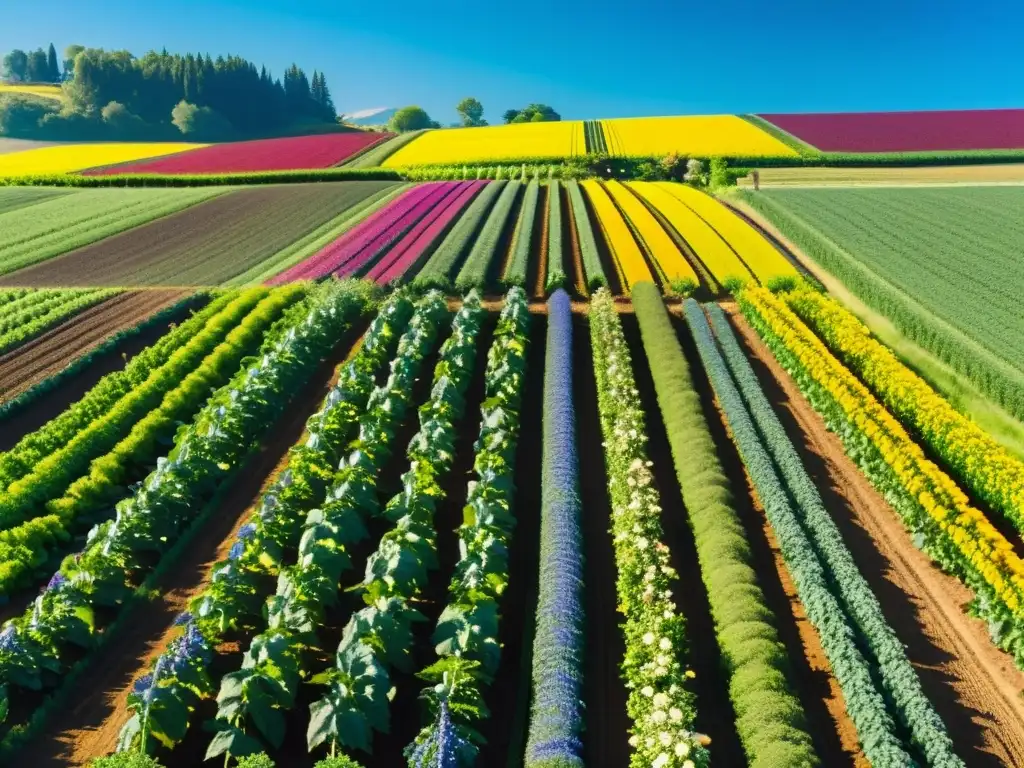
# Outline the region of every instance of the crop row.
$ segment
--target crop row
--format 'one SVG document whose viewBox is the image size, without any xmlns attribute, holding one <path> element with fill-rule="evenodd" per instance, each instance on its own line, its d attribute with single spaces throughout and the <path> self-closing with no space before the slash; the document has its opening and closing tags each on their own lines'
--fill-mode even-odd
<svg viewBox="0 0 1024 768">
<path fill-rule="evenodd" d="M 480 289 L 486 287 L 493 262 L 502 256 L 498 250 L 522 183 L 518 181 L 510 181 L 502 190 L 474 241 L 467 257 L 455 280 L 456 291 L 461 293 L 475 288 Z"/>
<path fill-rule="evenodd" d="M 35 727 L 46 717 L 46 706 L 33 714 L 40 697 L 22 694 L 53 689 L 62 683 L 78 658 L 102 642 L 116 630 L 116 623 L 102 627 L 101 615 L 107 620 L 137 600 L 137 591 L 158 566 L 163 567 L 179 552 L 175 547 L 189 526 L 208 516 L 214 509 L 206 506 L 236 473 L 258 441 L 273 426 L 276 416 L 295 396 L 329 350 L 335 346 L 339 333 L 365 308 L 365 291 L 360 287 L 328 283 L 291 308 L 267 336 L 257 357 L 246 362 L 227 384 L 216 391 L 190 425 L 179 431 L 173 449 L 127 500 L 118 504 L 116 519 L 99 524 L 90 533 L 85 550 L 66 561 L 24 615 L 7 622 L 0 634 L 0 713 L 10 727 L 2 744 L 8 748 L 26 736 L 25 722 L 30 716 Z"/>
<path fill-rule="evenodd" d="M 412 282 L 416 288 L 433 288 L 446 289 L 451 287 L 454 274 L 461 265 L 464 255 L 483 227 L 491 208 L 503 190 L 507 182 L 502 181 L 486 185 L 467 207 L 462 215 L 451 229 Z"/>
<path fill-rule="evenodd" d="M 681 492 L 696 545 L 702 580 L 706 588 L 731 700 L 737 717 L 736 727 L 751 766 L 755 768 L 801 768 L 818 764 L 802 706 L 794 693 L 786 651 L 778 637 L 775 618 L 760 587 L 753 565 L 754 559 L 744 524 L 732 498 L 731 484 L 717 452 L 692 374 L 657 288 L 651 283 L 637 285 L 632 297 L 662 419 L 664 423 Z"/>
<path fill-rule="evenodd" d="M 809 288 L 784 294 L 785 301 L 861 379 L 902 422 L 912 427 L 937 456 L 953 469 L 965 484 L 1024 534 L 1024 464 L 973 422 L 958 411 L 904 364 L 886 347 L 874 339 L 866 327 L 836 301 Z"/>
<path fill-rule="evenodd" d="M 836 680 L 844 694 L 846 709 L 857 731 L 859 741 L 867 759 L 875 766 L 904 766 L 914 761 L 899 736 L 895 722 L 887 710 L 884 695 L 872 678 L 870 663 L 855 641 L 855 633 L 836 593 L 832 588 L 827 571 L 808 538 L 773 459 L 767 438 L 758 432 L 753 414 L 744 401 L 715 343 L 699 307 L 694 303 L 686 307 L 687 320 L 696 340 L 703 364 L 722 407 L 739 452 L 770 523 L 809 619 L 816 629 Z"/>
<path fill-rule="evenodd" d="M 645 445 L 647 440 L 643 414 L 623 330 L 609 293 L 603 289 L 594 295 L 590 313 L 594 372 L 596 379 L 609 495 L 613 511 L 611 524 L 617 569 L 618 610 L 623 614 L 626 654 L 621 666 L 628 693 L 627 711 L 633 723 L 629 742 L 634 749 L 630 764 L 638 768 L 650 766 L 705 766 L 710 758 L 694 731 L 695 697 L 686 688 L 693 671 L 685 667 L 686 649 L 685 621 L 671 597 L 679 579 L 671 565 L 661 521 L 662 508 Z"/>
<path fill-rule="evenodd" d="M 989 397 L 1019 419 L 1024 418 L 1024 377 L 1017 368 L 970 336 L 993 328 L 990 324 L 982 325 L 966 306 L 963 296 L 955 286 L 964 284 L 964 280 L 929 277 L 919 269 L 902 264 L 900 279 L 904 284 L 902 290 L 888 265 L 875 253 L 892 254 L 892 241 L 858 248 L 850 238 L 854 223 L 861 237 L 875 238 L 874 233 L 865 231 L 858 220 L 877 222 L 878 213 L 864 213 L 848 226 L 846 234 L 834 230 L 829 238 L 821 231 L 822 223 L 816 211 L 813 226 L 774 196 L 743 194 L 742 200 L 770 220 L 784 235 L 823 268 L 838 279 L 863 302 L 889 319 L 907 337 L 939 358 L 975 384 Z M 944 250 L 935 252 L 933 262 L 940 257 L 956 270 L 964 266 L 964 255 L 957 249 L 950 254 Z M 1015 304 L 999 298 L 1006 308 L 1001 315 L 1012 320 L 996 326 L 994 330 L 1003 333 L 1016 322 Z M 903 230 L 914 235 L 944 231 L 941 226 L 926 231 L 918 224 L 904 221 Z M 976 312 L 991 312 L 994 299 L 990 293 L 980 302 L 972 300 L 971 305 Z M 941 317 L 960 316 L 960 323 L 948 322 Z M 972 260 L 976 265 L 987 259 L 987 253 Z M 971 220 L 974 214 L 965 212 L 959 220 Z M 849 210 L 851 203 L 848 199 L 842 208 Z M 927 274 L 934 274 L 934 262 Z M 946 205 L 942 209 L 948 212 L 952 205 Z"/>
<path fill-rule="evenodd" d="M 581 184 L 594 209 L 597 227 L 601 231 L 611 254 L 620 284 L 624 292 L 629 292 L 632 286 L 639 282 L 650 281 L 654 279 L 644 257 L 625 220 L 605 188 L 599 181 L 589 180 Z"/>
<path fill-rule="evenodd" d="M 546 264 L 545 271 L 545 289 L 547 293 L 551 293 L 560 288 L 570 289 L 570 280 L 566 272 L 563 249 L 563 230 L 562 199 L 561 184 L 556 180 L 552 180 L 548 186 L 547 203 L 548 201 L 546 250 L 545 255 Z"/>
<path fill-rule="evenodd" d="M 502 278 L 504 286 L 526 287 L 530 258 L 530 253 L 533 246 L 533 236 L 540 193 L 540 184 L 536 179 L 527 184 L 517 223 L 514 231 L 508 259 Z"/>
<path fill-rule="evenodd" d="M 339 470 L 338 482 L 323 509 L 308 516 L 295 565 L 279 575 L 277 594 L 268 602 L 267 629 L 252 639 L 240 670 L 221 679 L 214 735 L 205 754 L 208 759 L 224 754 L 238 757 L 260 751 L 263 742 L 280 748 L 286 730 L 285 713 L 295 707 L 299 681 L 306 676 L 314 684 L 328 686 L 322 697 L 311 704 L 307 740 L 310 751 L 326 743 L 334 754 L 339 749 L 370 749 L 372 732 L 388 730 L 389 669 L 407 667 L 412 644 L 411 625 L 422 618 L 408 602 L 426 582 L 428 568 L 436 567 L 433 515 L 435 500 L 442 495 L 436 479 L 453 461 L 454 425 L 464 404 L 462 395 L 472 374 L 473 350 L 482 314 L 477 297 L 470 295 L 452 322 L 452 335 L 443 343 L 429 402 L 419 409 L 420 429 L 406 449 L 411 469 L 402 476 L 403 490 L 381 510 L 376 503 L 376 481 L 393 448 L 394 433 L 382 434 L 380 422 L 369 426 Z M 358 588 L 368 606 L 354 614 L 343 632 L 333 666 L 311 675 L 315 663 L 303 649 L 324 647 L 316 630 L 325 624 L 325 611 L 337 602 L 341 575 L 354 565 L 347 549 L 367 535 L 365 525 L 367 516 L 383 517 L 396 523 L 367 558 L 364 580 Z M 428 348 L 429 334 L 419 334 L 417 352 L 421 361 Z M 384 419 L 400 418 L 405 409 L 398 405 Z M 406 380 L 407 390 L 400 396 L 407 400 L 412 381 Z"/>
<path fill-rule="evenodd" d="M 932 707 L 900 641 L 886 621 L 876 597 L 860 572 L 785 431 L 773 410 L 722 311 L 716 304 L 706 306 L 718 347 L 709 346 L 711 331 L 704 315 L 696 304 L 688 304 L 686 311 L 702 351 L 720 380 L 726 366 L 764 445 L 774 462 L 778 476 L 792 501 L 790 508 L 796 516 L 779 519 L 781 525 L 800 526 L 804 535 L 797 553 L 801 559 L 816 557 L 833 585 L 833 590 L 857 634 L 866 658 L 877 668 L 886 700 L 894 707 L 898 721 L 909 731 L 914 745 L 930 765 L 963 766 L 952 750 L 952 744 L 943 723 Z M 783 556 L 790 562 L 784 546 Z"/>
<path fill-rule="evenodd" d="M 524 765 L 529 768 L 582 766 L 583 705 L 581 700 L 584 648 L 583 564 L 580 496 L 573 387 L 572 319 L 569 296 L 560 289 L 549 299 L 544 382 L 543 452 L 539 589 L 532 659 L 532 685 L 531 708 Z"/>
<path fill-rule="evenodd" d="M 158 743 L 171 749 L 185 737 L 191 715 L 201 699 L 211 696 L 217 688 L 209 673 L 213 650 L 227 634 L 262 623 L 260 609 L 276 578 L 293 566 L 308 523 L 326 525 L 342 518 L 345 507 L 333 496 L 339 487 L 337 471 L 355 438 L 391 435 L 407 409 L 403 397 L 430 350 L 445 310 L 438 296 L 427 296 L 415 310 L 404 296 L 395 296 L 381 309 L 367 331 L 356 355 L 339 370 L 338 382 L 308 421 L 306 442 L 291 449 L 286 468 L 263 495 L 251 520 L 241 528 L 227 559 L 216 564 L 211 581 L 177 622 L 183 629 L 158 658 L 151 674 L 138 681 L 129 697 L 129 708 L 134 714 L 121 732 L 119 749 L 147 752 Z M 375 378 L 397 350 L 388 383 L 375 388 Z M 388 442 L 373 441 L 374 451 L 390 451 Z"/>
<path fill-rule="evenodd" d="M 112 387 L 102 382 L 88 396 L 0 457 L 4 483 L 0 498 L 0 544 L 7 556 L 0 571 L 0 588 L 5 593 L 24 582 L 32 568 L 44 563 L 50 547 L 67 540 L 70 533 L 97 512 L 110 507 L 120 496 L 124 487 L 138 479 L 143 469 L 150 467 L 180 422 L 190 418 L 207 398 L 209 391 L 227 380 L 244 356 L 256 350 L 264 333 L 288 306 L 301 296 L 304 289 L 294 287 L 270 294 L 266 289 L 255 289 L 238 296 L 215 315 L 206 315 L 206 324 L 189 338 L 176 334 L 181 343 L 160 366 L 152 368 L 126 392 L 120 387 L 147 367 L 144 361 L 132 368 L 130 375 L 118 377 Z"/>
<path fill-rule="evenodd" d="M 740 307 L 781 364 L 788 370 L 829 427 L 842 438 L 848 454 L 891 503 L 912 535 L 914 543 L 948 571 L 960 578 L 977 596 L 970 610 L 986 620 L 995 643 L 1014 654 L 1017 664 L 1024 666 L 1024 645 L 1021 641 L 1024 624 L 1024 564 L 1005 537 L 973 506 L 951 478 L 930 460 L 896 420 L 780 299 L 764 289 L 745 289 L 740 295 Z"/>
<path fill-rule="evenodd" d="M 590 219 L 581 188 L 578 182 L 573 180 L 566 183 L 572 215 L 572 223 L 575 242 L 580 253 L 581 265 L 585 287 L 590 290 L 595 290 L 600 287 L 608 285 L 608 280 L 604 273 L 593 229 L 590 223 Z"/>
<path fill-rule="evenodd" d="M 118 290 L 94 290 L 90 291 L 63 290 L 59 291 L 40 291 L 0 307 L 0 354 L 14 348 L 49 328 L 67 319 L 83 310 L 117 294 Z"/>
<path fill-rule="evenodd" d="M 413 275 L 423 261 L 429 257 L 447 234 L 465 208 L 484 186 L 486 182 L 469 182 L 460 185 L 458 190 L 447 197 L 426 216 L 373 267 L 367 273 L 367 278 L 384 285 L 406 280 Z"/>
<path fill-rule="evenodd" d="M 657 270 L 662 283 L 674 293 L 685 296 L 693 292 L 698 286 L 700 281 L 695 271 L 665 230 L 638 197 L 620 182 L 614 180 L 606 183 L 605 188 L 636 235 L 637 240 L 650 256 L 650 262 Z"/>
<path fill-rule="evenodd" d="M 411 768 L 426 768 L 433 765 L 473 765 L 477 754 L 475 722 L 489 715 L 483 705 L 483 688 L 491 683 L 499 665 L 501 650 L 498 639 L 499 602 L 508 584 L 508 551 L 515 526 L 513 477 L 520 425 L 520 413 L 530 318 L 524 291 L 515 287 L 508 292 L 488 356 L 479 435 L 475 444 L 474 479 L 468 486 L 465 521 L 457 531 L 461 554 L 448 590 L 449 600 L 438 620 L 433 639 L 439 660 L 418 674 L 430 683 L 420 696 L 429 703 L 433 717 L 407 749 Z"/>
</svg>

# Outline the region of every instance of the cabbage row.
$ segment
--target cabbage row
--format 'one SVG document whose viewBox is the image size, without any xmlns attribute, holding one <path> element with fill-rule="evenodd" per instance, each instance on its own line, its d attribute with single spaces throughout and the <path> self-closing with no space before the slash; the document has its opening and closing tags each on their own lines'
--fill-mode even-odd
<svg viewBox="0 0 1024 768">
<path fill-rule="evenodd" d="M 412 604 L 427 584 L 430 571 L 438 567 L 434 515 L 438 501 L 445 497 L 439 482 L 452 467 L 457 428 L 465 409 L 465 394 L 473 375 L 476 342 L 484 315 L 477 294 L 468 294 L 454 321 L 452 335 L 445 343 L 435 371 L 430 399 L 419 410 L 420 429 L 408 445 L 409 470 L 402 476 L 403 488 L 379 513 L 395 526 L 383 535 L 377 549 L 368 557 L 363 582 L 359 585 L 366 607 L 356 612 L 345 627 L 331 668 L 312 678 L 311 682 L 328 686 L 323 696 L 311 705 L 307 741 L 310 751 L 327 744 L 333 756 L 341 750 L 371 750 L 373 732 L 390 732 L 390 675 L 394 670 L 411 671 L 414 623 L 425 620 Z"/>
<path fill-rule="evenodd" d="M 661 503 L 645 445 L 647 441 L 644 419 L 626 340 L 609 291 L 601 288 L 592 298 L 590 317 L 594 371 L 596 379 L 609 493 L 613 511 L 611 525 L 617 570 L 618 611 L 623 614 L 626 653 L 621 668 L 628 692 L 627 711 L 632 721 L 630 744 L 634 748 L 630 763 L 635 768 L 653 766 L 707 766 L 709 757 L 694 729 L 695 699 L 685 686 L 694 673 L 684 666 L 686 651 L 685 619 L 677 610 L 671 594 L 677 587 L 678 575 L 672 568 L 661 522 Z"/>
<path fill-rule="evenodd" d="M 573 386 L 572 320 L 569 296 L 559 288 L 548 302 L 549 315 L 544 381 L 543 458 L 539 589 L 532 660 L 532 685 L 531 708 L 524 765 L 528 768 L 566 768 L 583 765 L 581 733 L 584 727 L 581 695 L 584 653 L 583 551 Z"/>
<path fill-rule="evenodd" d="M 49 440 L 35 440 L 25 456 L 16 445 L 10 463 L 28 470 L 8 484 L 0 496 L 0 552 L 8 557 L 0 568 L 0 592 L 7 593 L 28 581 L 33 569 L 46 561 L 49 548 L 68 540 L 72 531 L 88 518 L 107 509 L 122 496 L 124 487 L 140 478 L 141 470 L 151 466 L 181 421 L 188 420 L 209 396 L 209 391 L 227 380 L 246 354 L 256 351 L 265 332 L 306 289 L 291 286 L 288 290 L 241 295 L 173 353 L 161 367 L 151 371 L 148 377 L 75 432 L 43 428 Z M 38 451 L 40 443 L 50 443 L 50 453 L 41 456 Z"/>
<path fill-rule="evenodd" d="M 856 728 L 862 749 L 873 766 L 904 766 L 916 763 L 887 705 L 886 693 L 892 691 L 873 675 L 873 666 L 867 655 L 871 649 L 859 645 L 856 623 L 844 608 L 841 590 L 834 582 L 840 575 L 829 570 L 828 559 L 815 549 L 814 540 L 801 520 L 800 501 L 808 496 L 798 485 L 809 481 L 794 455 L 785 458 L 767 435 L 758 429 L 758 421 L 767 421 L 767 414 L 754 414 L 755 408 L 744 401 L 739 388 L 719 350 L 703 312 L 694 300 L 685 303 L 685 313 L 703 364 L 724 412 L 738 449 L 763 506 L 809 619 L 815 627 L 835 677 L 844 695 L 847 710 Z M 946 741 L 928 747 L 915 740 L 924 753 L 938 758 L 929 765 L 961 765 L 949 748 L 949 742 L 940 721 L 937 728 L 926 712 L 921 724 Z M 780 464 L 795 459 L 798 465 L 784 472 Z M 895 707 L 902 716 L 918 714 Z M 747 389 L 758 386 L 755 381 L 747 381 Z M 770 407 L 765 400 L 756 407 Z"/>
<path fill-rule="evenodd" d="M 773 613 L 758 582 L 746 529 L 736 509 L 729 478 L 722 465 L 687 362 L 656 285 L 643 282 L 635 286 L 632 297 L 658 401 L 696 549 L 724 664 L 723 669 L 736 717 L 736 728 L 752 768 L 805 768 L 818 764 L 802 707 L 792 688 L 786 648 L 780 643 Z"/>
<path fill-rule="evenodd" d="M 255 514 L 239 531 L 228 558 L 216 564 L 209 584 L 192 602 L 190 609 L 175 620 L 182 633 L 171 641 L 155 662 L 152 671 L 138 680 L 128 698 L 128 708 L 133 714 L 120 733 L 119 749 L 147 752 L 158 743 L 170 749 L 185 736 L 192 713 L 200 700 L 216 691 L 208 672 L 213 650 L 230 632 L 250 627 L 258 621 L 270 578 L 276 578 L 295 556 L 308 512 L 323 505 L 339 460 L 358 433 L 360 421 L 372 392 L 376 375 L 391 359 L 414 308 L 404 295 L 395 295 L 382 307 L 363 337 L 357 354 L 340 368 L 336 383 L 318 410 L 307 421 L 305 442 L 290 449 L 286 468 L 262 496 Z M 444 316 L 431 297 L 420 305 L 413 326 L 419 328 L 426 318 Z"/>
<path fill-rule="evenodd" d="M 525 292 L 519 287 L 509 290 L 489 353 L 485 375 L 486 387 L 474 465 L 476 479 L 469 482 L 464 524 L 457 530 L 461 555 L 449 588 L 449 602 L 440 615 L 433 638 L 439 661 L 419 673 L 429 684 L 420 695 L 428 704 L 433 717 L 406 751 L 412 768 L 474 765 L 478 751 L 474 723 L 489 716 L 483 701 L 483 689 L 492 682 L 499 664 L 501 651 L 498 641 L 499 602 L 508 584 L 508 550 L 517 519 L 513 516 L 515 456 L 517 447 L 530 318 Z"/>
<path fill-rule="evenodd" d="M 100 626 L 141 595 L 140 589 L 165 557 L 173 560 L 186 528 L 215 511 L 217 493 L 224 489 L 252 451 L 336 343 L 339 335 L 365 307 L 365 290 L 347 284 L 327 283 L 289 310 L 267 336 L 257 357 L 248 359 L 229 382 L 214 393 L 192 423 L 178 432 L 174 447 L 129 498 L 117 504 L 116 517 L 92 528 L 84 551 L 67 558 L 25 614 L 6 623 L 0 633 L 0 716 L 8 727 L 3 746 L 9 747 L 25 736 L 23 727 L 40 697 L 21 697 L 24 692 L 46 692 L 59 686 L 84 652 L 83 663 L 89 663 L 89 652 L 115 629 L 112 625 Z M 36 724 L 47 715 L 45 704 L 33 718 Z"/>
</svg>

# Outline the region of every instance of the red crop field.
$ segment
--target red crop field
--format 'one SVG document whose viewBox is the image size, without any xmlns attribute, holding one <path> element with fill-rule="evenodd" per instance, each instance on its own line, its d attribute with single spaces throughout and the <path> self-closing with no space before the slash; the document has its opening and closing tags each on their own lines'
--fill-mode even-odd
<svg viewBox="0 0 1024 768">
<path fill-rule="evenodd" d="M 339 164 L 357 153 L 390 137 L 389 133 L 353 132 L 237 142 L 214 145 L 183 153 L 179 156 L 88 171 L 85 175 L 114 175 L 124 173 L 186 174 L 204 174 L 319 169 Z"/>
<path fill-rule="evenodd" d="M 822 151 L 853 152 L 896 152 L 1012 149 L 1024 148 L 1024 109 L 1005 109 L 1001 110 L 964 110 L 913 112 L 808 114 L 763 114 L 759 116 Z M 167 162 L 174 162 L 175 158 L 169 158 Z"/>
</svg>

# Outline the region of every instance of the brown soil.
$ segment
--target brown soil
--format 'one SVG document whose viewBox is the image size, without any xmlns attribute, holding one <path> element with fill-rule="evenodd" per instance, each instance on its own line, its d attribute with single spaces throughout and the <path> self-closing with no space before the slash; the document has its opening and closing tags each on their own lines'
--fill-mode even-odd
<svg viewBox="0 0 1024 768">
<path fill-rule="evenodd" d="M 964 610 L 972 595 L 960 582 L 938 570 L 910 541 L 900 519 L 846 455 L 838 437 L 828 430 L 794 383 L 732 305 L 723 307 L 729 312 L 761 382 L 841 532 L 881 604 L 886 618 L 904 645 L 928 697 L 946 725 L 958 754 L 971 766 L 1024 765 L 1024 675 L 1014 667 L 1012 658 L 995 648 L 982 622 L 970 618 Z"/>
<path fill-rule="evenodd" d="M 171 215 L 0 278 L 0 284 L 11 286 L 81 286 L 104 285 L 171 286 L 217 285 L 263 262 L 367 197 L 395 184 L 391 182 L 358 181 L 350 182 L 252 187 L 222 195 Z"/>
<path fill-rule="evenodd" d="M 349 351 L 353 337 L 347 335 L 332 358 L 322 364 L 306 386 L 271 431 L 268 439 L 250 460 L 220 504 L 219 513 L 212 517 L 176 566 L 154 587 L 159 597 L 137 608 L 117 638 L 100 650 L 68 704 L 67 710 L 54 718 L 50 726 L 18 755 L 20 765 L 47 766 L 85 766 L 94 758 L 110 753 L 116 746 L 118 735 L 129 716 L 124 701 L 135 679 L 147 672 L 166 645 L 180 630 L 173 626 L 173 620 L 205 586 L 217 561 L 226 557 L 238 529 L 248 520 L 255 502 L 286 464 L 288 449 L 300 439 L 311 411 L 323 400 L 332 385 L 341 350 Z"/>
<path fill-rule="evenodd" d="M 854 766 L 862 768 L 868 765 L 859 747 L 856 730 L 846 711 L 845 701 L 820 642 L 817 632 L 807 617 L 762 507 L 733 441 L 709 380 L 703 371 L 692 336 L 684 327 L 678 306 L 669 308 L 678 336 L 691 365 L 694 381 L 719 457 L 727 476 L 733 478 L 733 500 L 751 546 L 754 567 L 767 604 L 775 617 L 780 640 L 786 648 L 790 666 L 789 678 L 807 716 L 808 728 L 823 767 Z M 648 431 L 653 435 L 658 434 L 649 421 Z M 655 405 L 645 409 L 650 414 Z M 711 750 L 718 752 L 713 741 Z"/>
<path fill-rule="evenodd" d="M 98 346 L 113 334 L 138 325 L 152 315 L 181 299 L 187 292 L 180 290 L 151 290 L 121 293 L 76 315 L 39 336 L 0 356 L 0 401 L 11 399 L 57 372 Z"/>
</svg>

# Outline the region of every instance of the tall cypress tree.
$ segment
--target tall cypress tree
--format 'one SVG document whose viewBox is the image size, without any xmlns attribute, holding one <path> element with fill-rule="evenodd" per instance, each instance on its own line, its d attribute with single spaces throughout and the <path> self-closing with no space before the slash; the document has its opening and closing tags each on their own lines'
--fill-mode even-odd
<svg viewBox="0 0 1024 768">
<path fill-rule="evenodd" d="M 56 52 L 54 45 L 51 43 L 48 48 L 47 61 L 47 67 L 49 80 L 54 83 L 60 82 L 61 78 L 61 75 Z"/>
</svg>

